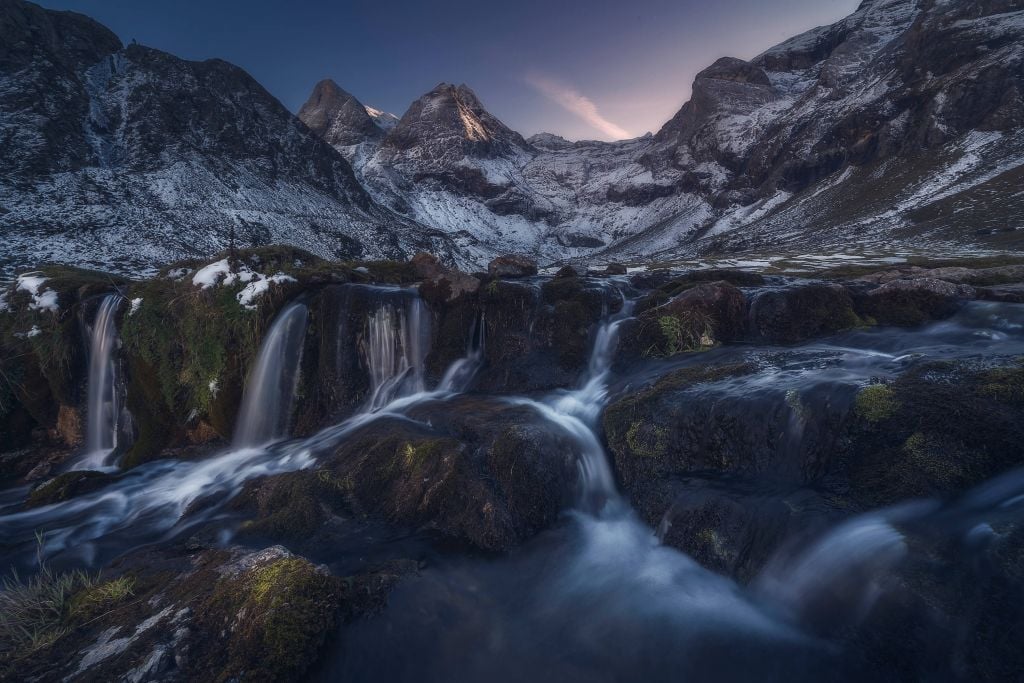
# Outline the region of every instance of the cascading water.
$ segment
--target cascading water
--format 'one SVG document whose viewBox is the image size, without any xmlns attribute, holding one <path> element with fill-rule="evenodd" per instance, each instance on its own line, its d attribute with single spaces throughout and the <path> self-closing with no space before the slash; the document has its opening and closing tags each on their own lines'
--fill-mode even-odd
<svg viewBox="0 0 1024 683">
<path fill-rule="evenodd" d="M 397 398 L 422 392 L 425 388 L 423 370 L 426 355 L 429 350 L 429 315 L 421 299 L 416 295 L 402 291 L 398 302 L 383 301 L 367 320 L 367 334 L 363 345 L 368 367 L 371 390 L 365 409 L 369 412 L 376 412 Z"/>
<path fill-rule="evenodd" d="M 87 564 L 204 522 L 217 513 L 217 504 L 192 513 L 186 521 L 183 516 L 194 502 L 217 494 L 220 503 L 231 499 L 248 479 L 312 467 L 316 453 L 333 445 L 357 429 L 374 420 L 398 414 L 422 402 L 450 397 L 465 389 L 482 361 L 482 332 L 471 340 L 466 357 L 454 361 L 436 391 L 413 390 L 419 383 L 397 383 L 391 402 L 378 407 L 374 412 L 361 412 L 308 438 L 294 442 L 272 443 L 285 433 L 299 364 L 307 313 L 304 305 L 293 304 L 281 312 L 265 339 L 248 385 L 232 450 L 199 462 L 167 460 L 150 463 L 130 470 L 122 479 L 99 491 L 50 506 L 0 516 L 1 541 L 26 552 L 11 562 L 28 568 L 36 559 L 37 530 L 47 528 L 43 549 L 47 555 L 69 553 Z M 428 347 L 411 342 L 410 367 L 420 368 Z M 424 332 L 425 317 L 413 317 L 408 329 Z"/>
<path fill-rule="evenodd" d="M 444 393 L 458 393 L 466 390 L 482 365 L 485 351 L 485 342 L 486 318 L 482 312 L 480 317 L 475 321 L 470 336 L 469 345 L 466 356 L 454 362 L 447 370 L 438 386 L 438 391 Z"/>
<path fill-rule="evenodd" d="M 577 444 L 579 455 L 581 507 L 597 513 L 608 503 L 618 503 L 619 499 L 613 474 L 603 447 L 595 431 L 596 423 L 607 398 L 607 385 L 613 357 L 617 347 L 619 327 L 633 314 L 634 302 L 628 300 L 619 292 L 623 300 L 622 307 L 616 315 L 605 318 L 598 328 L 586 373 L 575 390 L 558 393 L 544 403 L 525 399 L 512 399 L 514 403 L 529 405 L 570 435 Z"/>
<path fill-rule="evenodd" d="M 85 455 L 75 463 L 74 469 L 88 469 L 97 470 L 110 468 L 109 458 L 118 446 L 118 426 L 121 409 L 120 402 L 120 390 L 117 379 L 115 351 L 118 345 L 116 318 L 117 311 L 123 299 L 119 294 L 109 294 L 103 298 L 97 312 L 90 335 L 86 447 Z"/>
<path fill-rule="evenodd" d="M 277 317 L 261 346 L 257 360 L 247 380 L 232 446 L 239 448 L 260 446 L 287 436 L 292 407 L 298 382 L 308 315 L 308 308 L 302 303 L 294 303 L 287 306 Z"/>
</svg>

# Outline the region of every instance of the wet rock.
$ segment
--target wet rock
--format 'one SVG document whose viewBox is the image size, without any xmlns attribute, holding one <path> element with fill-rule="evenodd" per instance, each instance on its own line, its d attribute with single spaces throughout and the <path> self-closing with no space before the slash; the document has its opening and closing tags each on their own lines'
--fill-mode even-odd
<svg viewBox="0 0 1024 683">
<path fill-rule="evenodd" d="M 56 429 L 56 435 L 64 444 L 70 448 L 74 448 L 80 446 L 84 440 L 84 435 L 82 413 L 77 409 L 71 406 L 65 405 L 61 405 L 58 410 Z"/>
<path fill-rule="evenodd" d="M 463 325 L 462 331 L 440 340 L 457 344 L 457 352 L 452 359 L 464 355 L 469 332 L 480 320 L 483 324 L 485 365 L 478 375 L 474 388 L 490 392 L 525 392 L 569 386 L 577 380 L 588 359 L 593 335 L 605 311 L 614 311 L 623 302 L 617 292 L 579 278 L 561 278 L 547 281 L 540 287 L 530 283 L 493 280 L 480 289 L 478 308 L 471 312 L 457 308 L 447 314 Z M 439 336 L 451 333 L 439 331 Z"/>
<path fill-rule="evenodd" d="M 661 515 L 658 526 L 659 535 L 665 544 L 681 550 L 708 569 L 748 582 L 760 572 L 783 545 L 805 539 L 835 522 L 840 513 L 818 493 L 807 488 L 779 489 L 764 486 L 759 481 L 696 479 L 683 482 L 664 482 L 665 493 L 650 498 L 662 504 L 651 507 L 641 500 L 639 510 L 645 518 L 654 519 Z"/>
<path fill-rule="evenodd" d="M 719 343 L 740 340 L 745 334 L 747 310 L 746 298 L 740 290 L 726 282 L 700 283 L 666 302 L 643 312 L 634 320 L 625 325 L 620 346 L 620 355 L 625 358 L 646 357 L 670 357 L 684 352 L 704 350 Z"/>
<path fill-rule="evenodd" d="M 847 288 L 833 284 L 813 283 L 762 292 L 753 298 L 750 310 L 752 332 L 755 337 L 771 343 L 790 344 L 860 326 L 864 323 L 854 310 L 854 302 Z"/>
<path fill-rule="evenodd" d="M 1024 406 L 1024 367 L 1018 361 L 1007 365 L 978 369 L 962 363 L 930 363 L 914 369 L 887 385 L 874 385 L 861 391 L 854 408 L 857 421 L 851 428 L 843 455 L 852 494 L 862 507 L 877 507 L 916 497 L 945 496 L 961 492 L 1024 462 L 1018 446 L 1024 434 L 1019 415 Z"/>
<path fill-rule="evenodd" d="M 537 265 L 535 261 L 525 256 L 512 254 L 514 255 L 510 255 L 500 256 L 492 260 L 488 266 L 488 273 L 491 277 L 500 278 L 518 278 L 536 275 L 538 271 Z"/>
<path fill-rule="evenodd" d="M 43 506 L 65 501 L 75 497 L 101 489 L 119 477 L 113 474 L 84 470 L 75 470 L 60 475 L 38 486 L 31 491 L 26 502 L 26 507 L 31 508 Z"/>
<path fill-rule="evenodd" d="M 511 406 L 503 401 L 465 397 L 451 401 L 426 404 L 411 411 L 412 421 L 386 418 L 359 429 L 340 445 L 325 464 L 331 482 L 335 482 L 355 512 L 376 515 L 398 525 L 437 532 L 487 550 L 507 550 L 551 524 L 564 508 L 572 493 L 577 474 L 573 444 L 567 435 L 543 422 L 531 408 Z"/>
<path fill-rule="evenodd" d="M 430 277 L 421 284 L 419 290 L 424 300 L 436 306 L 449 303 L 465 295 L 475 294 L 480 289 L 480 280 L 472 276 L 457 270 L 447 270 Z"/>
<path fill-rule="evenodd" d="M 809 482 L 824 470 L 839 436 L 842 413 L 825 402 L 800 402 L 780 388 L 768 393 L 743 388 L 742 380 L 758 371 L 747 362 L 721 365 L 697 365 L 673 371 L 646 388 L 624 396 L 605 409 L 603 423 L 608 446 L 625 489 L 640 498 L 644 487 L 661 479 L 691 475 L 705 471 L 762 476 L 797 482 Z"/>
<path fill-rule="evenodd" d="M 565 265 L 558 270 L 553 277 L 557 279 L 573 277 L 578 277 L 585 274 L 585 271 L 572 265 Z"/>
<path fill-rule="evenodd" d="M 958 285 L 931 278 L 921 278 L 910 280 L 893 280 L 857 297 L 856 302 L 857 310 L 862 316 L 871 318 L 881 325 L 913 326 L 950 317 L 961 307 L 963 299 L 975 296 L 975 288 L 965 285 Z"/>
<path fill-rule="evenodd" d="M 637 272 L 629 278 L 630 285 L 638 289 L 654 289 L 662 286 L 671 281 L 674 277 L 672 271 L 665 269 L 657 269 L 657 270 Z"/>
<path fill-rule="evenodd" d="M 626 266 L 622 264 L 618 263 L 609 263 L 604 270 L 604 274 L 609 276 L 616 275 L 626 275 L 628 271 Z"/>
</svg>

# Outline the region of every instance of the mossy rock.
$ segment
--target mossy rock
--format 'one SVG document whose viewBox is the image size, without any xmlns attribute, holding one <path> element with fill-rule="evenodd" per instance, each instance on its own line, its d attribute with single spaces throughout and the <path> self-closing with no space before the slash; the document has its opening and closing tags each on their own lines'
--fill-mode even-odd
<svg viewBox="0 0 1024 683">
<path fill-rule="evenodd" d="M 756 296 L 751 305 L 751 317 L 754 335 L 758 338 L 771 343 L 791 344 L 866 325 L 865 321 L 855 312 L 853 298 L 845 287 L 834 284 L 812 283 L 779 290 L 765 291 Z"/>
<path fill-rule="evenodd" d="M 296 680 L 304 674 L 316 660 L 320 649 L 337 622 L 342 594 L 341 582 L 304 559 L 296 557 L 282 557 L 247 570 L 241 576 L 222 579 L 203 610 L 205 620 L 220 618 L 224 626 L 230 627 L 231 636 L 224 645 L 227 662 L 219 676 L 220 681 L 235 678 L 250 681 L 273 681 Z"/>
<path fill-rule="evenodd" d="M 963 302 L 956 296 L 923 288 L 898 288 L 882 287 L 875 291 L 858 294 L 855 301 L 858 313 L 865 318 L 870 317 L 880 325 L 891 326 L 912 327 L 951 317 L 962 307 Z"/>
<path fill-rule="evenodd" d="M 42 484 L 31 491 L 26 502 L 26 507 L 34 508 L 66 501 L 79 496 L 99 490 L 117 479 L 117 475 L 85 470 L 78 470 L 64 473 Z"/>
<path fill-rule="evenodd" d="M 1024 426 L 1019 418 L 1024 406 L 1024 366 L 1019 361 L 993 368 L 979 368 L 957 362 L 925 363 L 885 385 L 872 385 L 860 391 L 853 410 L 857 419 L 851 426 L 844 458 L 855 497 L 866 507 L 891 504 L 911 497 L 955 495 L 1024 463 L 1019 445 L 1024 439 Z"/>
<path fill-rule="evenodd" d="M 404 527 L 434 531 L 485 550 L 507 550 L 552 524 L 567 504 L 576 485 L 577 473 L 572 440 L 542 424 L 536 413 L 527 407 L 512 407 L 502 401 L 466 397 L 420 405 L 409 412 L 413 421 L 382 418 L 358 430 L 344 441 L 324 463 L 330 482 L 344 492 L 345 502 L 355 514 L 381 518 Z"/>
<path fill-rule="evenodd" d="M 733 269 L 713 269 L 691 271 L 668 282 L 660 285 L 658 289 L 671 297 L 675 296 L 702 283 L 723 281 L 738 287 L 746 287 L 761 286 L 765 284 L 765 278 L 757 273 Z"/>
<path fill-rule="evenodd" d="M 705 385 L 755 372 L 755 367 L 745 363 L 718 365 L 701 365 L 675 370 L 662 377 L 649 387 L 624 396 L 607 407 L 602 418 L 605 436 L 617 470 L 627 490 L 647 479 L 709 467 L 715 461 L 726 467 L 737 466 L 741 463 L 729 464 L 711 452 L 704 453 L 709 459 L 694 459 L 693 447 L 702 445 L 700 441 L 687 445 L 687 440 L 694 435 L 688 433 L 692 427 L 679 420 L 678 408 L 689 402 L 682 397 L 687 391 Z"/>
<path fill-rule="evenodd" d="M 855 409 L 858 415 L 869 422 L 880 422 L 893 417 L 899 409 L 900 405 L 895 393 L 889 386 L 882 384 L 875 384 L 864 388 L 858 393 L 855 403 Z"/>
<path fill-rule="evenodd" d="M 264 538 L 288 544 L 300 543 L 310 538 L 331 513 L 340 509 L 347 490 L 344 483 L 329 469 L 319 469 L 294 472 L 248 481 L 243 491 L 231 504 L 231 508 L 250 511 L 253 516 L 241 525 L 240 532 L 243 537 Z"/>
<path fill-rule="evenodd" d="M 644 357 L 670 357 L 683 353 L 707 350 L 720 343 L 739 340 L 745 336 L 747 309 L 747 302 L 742 292 L 728 282 L 696 283 L 667 302 L 645 311 L 623 328 L 619 354 L 623 358 Z"/>
</svg>

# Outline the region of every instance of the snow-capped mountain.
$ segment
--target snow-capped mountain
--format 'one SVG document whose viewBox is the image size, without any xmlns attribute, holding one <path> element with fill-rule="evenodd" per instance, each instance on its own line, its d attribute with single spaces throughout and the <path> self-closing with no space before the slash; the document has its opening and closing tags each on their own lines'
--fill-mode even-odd
<svg viewBox="0 0 1024 683">
<path fill-rule="evenodd" d="M 524 140 L 487 112 L 468 87 L 443 84 L 413 104 L 396 128 L 382 137 L 364 137 L 344 148 L 363 186 L 377 201 L 422 224 L 448 232 L 472 258 L 514 248 L 554 260 L 568 257 L 643 258 L 759 248 L 848 248 L 853 240 L 863 247 L 938 246 L 1010 247 L 1020 245 L 1017 229 L 1024 229 L 1024 52 L 1024 5 L 1018 0 L 865 0 L 851 17 L 784 42 L 750 61 L 723 58 L 696 76 L 691 100 L 655 135 L 617 143 L 571 142 L 547 133 Z"/>
<path fill-rule="evenodd" d="M 0 262 L 9 266 L 52 260 L 130 271 L 190 255 L 212 253 L 226 246 L 233 231 L 239 244 L 289 243 L 329 257 L 388 257 L 405 255 L 421 247 L 452 255 L 449 241 L 377 205 L 361 186 L 344 158 L 299 120 L 241 69 L 219 60 L 192 63 L 140 45 L 123 46 L 113 33 L 90 19 L 74 13 L 50 11 L 19 0 L 0 0 L 0 199 L 0 233 L 5 243 Z M 364 110 L 369 127 L 363 134 L 378 130 Z"/>
<path fill-rule="evenodd" d="M 112 32 L 82 15 L 46 10 L 21 0 L 0 0 L 0 227 L 4 240 L 0 269 L 52 260 L 130 271 L 223 248 L 233 232 L 241 245 L 277 242 L 301 246 L 324 256 L 401 257 L 424 248 L 464 266 L 481 264 L 500 252 L 523 251 L 550 262 L 568 259 L 642 260 L 749 250 L 1020 248 L 1024 225 L 1024 8 L 1023 0 L 865 0 L 851 17 L 786 41 L 750 61 L 722 58 L 696 76 L 691 100 L 656 134 L 619 142 L 571 142 L 547 133 L 525 139 L 487 111 L 469 87 L 442 84 L 416 101 L 400 119 L 363 104 L 329 80 L 320 82 L 296 118 L 242 70 L 222 61 L 190 62 L 140 45 L 123 46 Z"/>
</svg>

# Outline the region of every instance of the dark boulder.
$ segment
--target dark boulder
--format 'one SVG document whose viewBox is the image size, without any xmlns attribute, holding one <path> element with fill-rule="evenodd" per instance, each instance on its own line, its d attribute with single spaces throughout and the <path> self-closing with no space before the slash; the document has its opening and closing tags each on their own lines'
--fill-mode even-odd
<svg viewBox="0 0 1024 683">
<path fill-rule="evenodd" d="M 840 285 L 833 284 L 814 283 L 761 292 L 752 300 L 750 314 L 753 335 L 757 338 L 772 343 L 790 344 L 860 326 L 864 323 L 855 312 L 853 299 L 847 289 Z"/>
<path fill-rule="evenodd" d="M 964 299 L 975 296 L 974 288 L 967 285 L 959 285 L 932 278 L 921 278 L 910 280 L 893 280 L 856 297 L 856 307 L 861 316 L 873 318 L 880 325 L 913 326 L 950 317 L 961 307 Z"/>
<path fill-rule="evenodd" d="M 490 262 L 488 266 L 488 272 L 490 276 L 497 278 L 517 278 L 533 276 L 539 272 L 535 261 L 525 256 L 512 254 L 497 257 Z"/>
<path fill-rule="evenodd" d="M 744 337 L 746 328 L 747 306 L 746 298 L 740 290 L 726 282 L 700 283 L 666 302 L 643 312 L 624 327 L 619 354 L 625 358 L 646 357 L 669 357 L 683 352 L 704 350 L 722 342 L 736 341 Z"/>
<path fill-rule="evenodd" d="M 465 397 L 448 402 L 429 403 L 413 409 L 409 415 L 414 421 L 384 417 L 360 429 L 347 438 L 325 462 L 326 476 L 336 482 L 346 502 L 357 513 L 376 515 L 401 526 L 435 531 L 486 550 L 507 550 L 552 524 L 571 498 L 577 474 L 572 440 L 547 424 L 529 407 L 515 407 L 501 401 Z"/>
</svg>

